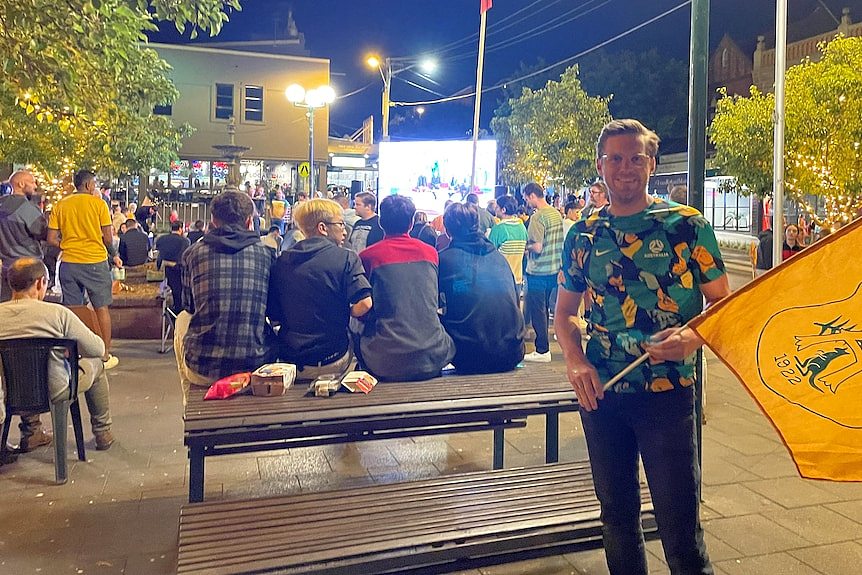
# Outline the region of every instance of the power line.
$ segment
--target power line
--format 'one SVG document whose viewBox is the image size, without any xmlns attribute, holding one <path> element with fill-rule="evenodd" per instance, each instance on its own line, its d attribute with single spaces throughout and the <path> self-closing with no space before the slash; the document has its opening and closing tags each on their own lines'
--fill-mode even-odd
<svg viewBox="0 0 862 575">
<path fill-rule="evenodd" d="M 336 98 L 337 100 L 341 100 L 349 97 L 359 93 L 367 89 L 378 82 L 374 80 L 362 87 L 346 94 L 342 95 L 337 95 Z"/>
<path fill-rule="evenodd" d="M 577 54 L 520 77 L 506 81 L 482 90 L 482 94 L 499 89 L 504 88 L 509 84 L 519 82 L 544 73 L 557 67 L 566 64 L 616 41 L 657 21 L 690 4 L 692 0 L 686 0 L 680 4 L 632 28 L 594 46 Z M 392 102 L 392 106 L 409 106 L 430 105 L 474 97 L 477 92 L 473 92 L 429 101 L 411 102 Z"/>
<path fill-rule="evenodd" d="M 496 52 L 533 37 L 555 29 L 586 15 L 609 3 L 612 0 L 605 0 L 598 5 L 579 13 L 582 9 L 600 0 L 587 0 L 580 5 L 517 35 L 488 46 L 486 53 Z M 509 21 L 531 8 L 545 0 L 534 0 L 533 2 L 496 22 L 493 26 L 494 31 L 488 31 L 489 35 L 498 34 L 528 19 L 534 18 L 538 13 L 551 7 L 563 0 L 554 0 L 532 12 L 513 21 Z M 474 33 L 469 37 L 446 45 L 430 53 L 438 55 L 458 48 L 460 44 L 469 43 L 479 35 Z M 468 52 L 442 57 L 442 61 L 452 62 L 465 59 L 474 58 L 476 54 L 475 49 Z M 445 97 L 444 95 L 414 83 L 401 79 L 408 84 L 441 97 Z"/>
<path fill-rule="evenodd" d="M 404 83 L 421 90 L 440 97 L 446 97 L 445 95 L 426 87 L 407 79 L 396 76 L 392 79 L 396 79 Z"/>
<path fill-rule="evenodd" d="M 599 0 L 590 0 L 584 4 L 534 28 L 523 32 L 515 36 L 491 45 L 486 48 L 486 54 L 495 52 L 512 46 L 516 44 L 560 27 L 587 15 L 611 2 L 611 0 L 605 0 L 599 4 L 574 15 L 566 19 L 566 17 L 592 3 Z M 474 53 L 470 53 L 450 57 L 445 61 L 452 61 L 476 57 Z"/>
<path fill-rule="evenodd" d="M 493 23 L 488 26 L 487 35 L 492 36 L 501 32 L 526 20 L 533 18 L 540 12 L 549 8 L 558 3 L 562 0 L 553 0 L 548 4 L 512 22 L 506 23 L 507 21 L 528 10 L 537 4 L 541 3 L 544 0 L 535 0 L 534 2 L 499 20 Z M 457 41 L 449 43 L 438 49 L 432 52 L 432 54 L 438 55 L 458 49 L 463 45 L 471 45 L 478 37 L 478 33 L 474 33 L 469 36 Z M 442 58 L 447 61 L 450 57 Z"/>
</svg>

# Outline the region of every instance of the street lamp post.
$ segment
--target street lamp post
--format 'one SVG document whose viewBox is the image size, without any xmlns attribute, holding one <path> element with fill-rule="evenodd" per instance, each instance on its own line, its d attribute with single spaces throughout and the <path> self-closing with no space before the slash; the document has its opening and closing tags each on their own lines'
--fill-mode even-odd
<svg viewBox="0 0 862 575">
<path fill-rule="evenodd" d="M 388 57 L 382 60 L 376 56 L 372 55 L 367 57 L 366 62 L 368 66 L 379 71 L 383 82 L 382 105 L 382 141 L 389 141 L 389 121 L 391 104 L 391 82 L 393 76 L 412 69 L 419 66 L 427 72 L 432 72 L 436 65 L 434 61 L 427 59 L 418 60 L 414 58 L 394 58 Z M 431 91 L 426 88 L 412 84 L 426 91 Z"/>
<path fill-rule="evenodd" d="M 308 176 L 309 192 L 309 198 L 313 198 L 315 188 L 314 183 L 314 113 L 316 109 L 325 107 L 333 102 L 336 94 L 330 85 L 324 85 L 315 89 L 307 90 L 299 84 L 292 84 L 286 89 L 285 94 L 287 98 L 294 106 L 306 109 L 306 115 L 309 127 L 309 172 Z"/>
</svg>

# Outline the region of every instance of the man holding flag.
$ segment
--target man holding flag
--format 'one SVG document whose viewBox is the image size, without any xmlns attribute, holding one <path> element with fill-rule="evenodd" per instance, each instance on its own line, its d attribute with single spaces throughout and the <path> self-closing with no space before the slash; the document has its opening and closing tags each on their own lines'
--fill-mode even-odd
<svg viewBox="0 0 862 575">
<path fill-rule="evenodd" d="M 640 516 L 638 454 L 643 460 L 667 562 L 672 574 L 713 574 L 699 520 L 699 468 L 696 451 L 694 406 L 695 352 L 703 343 L 692 330 L 679 328 L 699 313 L 703 296 L 709 305 L 729 295 L 730 290 L 713 230 L 696 209 L 652 198 L 647 192 L 648 178 L 655 168 L 659 137 L 636 120 L 614 120 L 604 127 L 598 141 L 596 167 L 609 188 L 610 204 L 576 222 L 564 245 L 563 280 L 557 302 L 554 326 L 566 360 L 568 376 L 578 398 L 597 496 L 602 507 L 603 539 L 610 574 L 640 575 L 648 573 Z M 578 325 L 578 308 L 587 290 L 594 300 L 587 327 L 591 337 L 584 353 Z M 646 352 L 649 358 L 604 390 L 608 382 Z"/>
</svg>

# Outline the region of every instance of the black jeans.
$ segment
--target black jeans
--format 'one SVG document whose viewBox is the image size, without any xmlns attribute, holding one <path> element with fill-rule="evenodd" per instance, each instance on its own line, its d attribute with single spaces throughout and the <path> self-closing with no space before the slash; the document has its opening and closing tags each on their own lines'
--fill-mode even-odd
<svg viewBox="0 0 862 575">
<path fill-rule="evenodd" d="M 638 468 L 637 459 L 640 451 L 646 473 L 667 563 L 673 575 L 713 574 L 713 569 L 709 560 L 699 519 L 699 487 L 700 476 L 694 434 L 695 427 L 693 388 L 684 388 L 658 393 L 647 392 L 632 394 L 606 393 L 597 410 L 580 412 L 588 448 L 597 497 L 600 501 L 605 553 L 611 575 L 646 575 L 648 571 L 641 524 Z"/>
<path fill-rule="evenodd" d="M 182 295 L 182 268 L 178 265 L 166 266 L 164 268 L 166 280 L 168 285 L 171 290 L 172 300 L 171 310 L 177 315 L 183 310 Z"/>
<path fill-rule="evenodd" d="M 536 333 L 535 348 L 538 353 L 545 353 L 549 352 L 548 327 L 548 317 L 552 293 L 557 285 L 557 274 L 545 275 L 538 275 L 526 274 L 527 282 L 527 288 L 525 300 L 525 307 Z"/>
</svg>

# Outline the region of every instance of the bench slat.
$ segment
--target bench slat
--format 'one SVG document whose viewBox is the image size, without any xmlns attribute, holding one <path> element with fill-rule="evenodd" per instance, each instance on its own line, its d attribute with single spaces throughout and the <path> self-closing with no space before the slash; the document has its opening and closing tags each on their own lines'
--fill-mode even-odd
<svg viewBox="0 0 862 575">
<path fill-rule="evenodd" d="M 476 472 L 407 483 L 361 487 L 346 490 L 242 501 L 212 502 L 185 506 L 181 514 L 179 573 L 210 573 L 214 575 L 289 569 L 329 572 L 325 565 L 332 563 L 333 572 L 350 572 L 349 566 L 369 565 L 389 556 L 396 562 L 407 553 L 419 566 L 426 560 L 413 554 L 431 557 L 450 547 L 455 555 L 473 545 L 503 545 L 507 537 L 513 537 L 505 548 L 520 549 L 518 541 L 541 536 L 560 541 L 596 536 L 599 507 L 593 492 L 587 461 L 538 467 Z M 643 488 L 644 513 L 650 517 L 651 507 L 648 491 Z"/>
<path fill-rule="evenodd" d="M 413 499 L 425 492 L 442 493 L 477 486 L 481 488 L 512 483 L 532 482 L 537 485 L 561 480 L 570 481 L 591 481 L 589 461 L 533 467 L 512 468 L 490 471 L 477 471 L 407 482 L 362 486 L 330 492 L 310 492 L 291 495 L 289 505 L 291 509 L 339 507 L 345 501 L 357 504 L 369 501 L 377 501 L 387 497 Z M 198 520 L 208 520 L 207 516 L 214 512 L 220 515 L 232 511 L 257 513 L 264 509 L 276 508 L 280 505 L 288 506 L 283 495 L 274 497 L 232 501 L 218 501 L 186 506 L 182 510 L 184 520 L 191 522 Z"/>
<path fill-rule="evenodd" d="M 343 553 L 344 541 L 361 529 L 363 535 L 358 541 L 390 548 L 399 541 L 409 541 L 411 546 L 422 537 L 434 542 L 456 536 L 465 535 L 465 531 L 490 527 L 494 533 L 502 533 L 520 527 L 522 520 L 543 519 L 585 513 L 592 518 L 597 518 L 598 504 L 589 492 L 572 497 L 561 496 L 551 501 L 539 495 L 519 500 L 518 504 L 502 503 L 495 505 L 478 502 L 462 506 L 459 510 L 444 509 L 437 512 L 427 509 L 399 514 L 397 524 L 393 523 L 394 515 L 381 513 L 355 514 L 341 519 L 342 523 L 326 522 L 296 523 L 284 521 L 274 526 L 259 526 L 255 521 L 254 540 L 244 540 L 226 547 L 218 541 L 218 534 L 226 531 L 214 532 L 207 540 L 196 543 L 180 542 L 188 548 L 183 558 L 212 560 L 216 557 L 254 559 L 267 552 L 279 555 L 304 557 L 311 553 L 329 550 L 337 554 Z M 302 529 L 310 529 L 308 533 L 302 534 Z M 381 522 L 389 520 L 381 526 L 377 527 Z"/>
<path fill-rule="evenodd" d="M 507 534 L 513 537 L 512 548 L 517 548 L 517 537 L 525 537 L 535 530 L 553 527 L 565 527 L 571 530 L 571 537 L 579 537 L 584 525 L 593 530 L 598 521 L 599 509 L 597 503 L 587 508 L 554 510 L 540 515 L 531 510 L 512 516 L 502 517 L 495 515 L 492 522 L 481 517 L 476 524 L 463 523 L 445 530 L 439 530 L 417 534 L 405 529 L 387 539 L 351 541 L 320 539 L 318 547 L 295 549 L 285 549 L 285 544 L 289 539 L 289 535 L 266 546 L 256 545 L 246 554 L 225 553 L 219 556 L 208 553 L 199 561 L 187 562 L 182 554 L 179 573 L 200 572 L 214 575 L 256 572 L 287 567 L 296 567 L 323 564 L 330 561 L 350 561 L 358 565 L 374 559 L 373 555 L 379 553 L 419 554 L 423 549 L 430 551 L 436 547 L 448 545 L 456 548 L 472 539 L 484 537 L 499 537 Z M 422 565 L 424 561 L 418 560 L 415 565 Z"/>
<path fill-rule="evenodd" d="M 448 376 L 418 383 L 385 382 L 378 385 L 370 395 L 340 393 L 328 398 L 307 398 L 305 386 L 299 385 L 289 389 L 284 396 L 264 398 L 245 397 L 218 401 L 203 401 L 204 389 L 195 389 L 191 391 L 185 413 L 187 430 L 192 422 L 202 422 L 208 419 L 224 417 L 254 417 L 262 415 L 279 413 L 330 412 L 346 408 L 369 407 L 375 406 L 392 408 L 397 405 L 415 405 L 430 402 L 439 407 L 441 398 L 447 398 L 454 402 L 465 399 L 495 402 L 504 401 L 506 396 L 520 396 L 556 392 L 574 395 L 564 373 L 556 373 L 543 366 L 539 368 L 531 365 L 515 372 L 477 376 Z M 529 378 L 529 385 L 524 385 L 525 378 Z"/>
<path fill-rule="evenodd" d="M 268 529 L 277 530 L 287 526 L 301 527 L 309 532 L 316 531 L 331 533 L 339 532 L 344 526 L 354 523 L 366 523 L 372 517 L 388 518 L 395 517 L 405 521 L 412 516 L 421 521 L 427 513 L 433 514 L 433 521 L 442 518 L 458 518 L 466 515 L 472 517 L 488 510 L 503 512 L 510 510 L 538 507 L 544 504 L 547 492 L 539 488 L 529 488 L 521 486 L 506 491 L 484 494 L 480 497 L 457 494 L 433 499 L 424 499 L 415 505 L 410 501 L 368 506 L 364 505 L 348 508 L 344 505 L 336 512 L 311 510 L 304 515 L 300 512 L 276 511 L 255 514 L 255 531 L 259 533 Z M 189 525 L 179 542 L 183 545 L 195 545 L 212 541 L 212 537 L 231 529 L 240 529 L 248 523 L 248 518 L 234 517 L 232 521 L 220 522 L 217 516 L 205 527 Z M 554 503 L 563 506 L 570 504 L 577 505 L 584 502 L 591 503 L 595 501 L 591 486 L 587 485 L 571 491 L 562 491 L 562 486 L 552 486 L 561 491 Z M 304 541 L 302 535 L 292 541 Z"/>
</svg>

